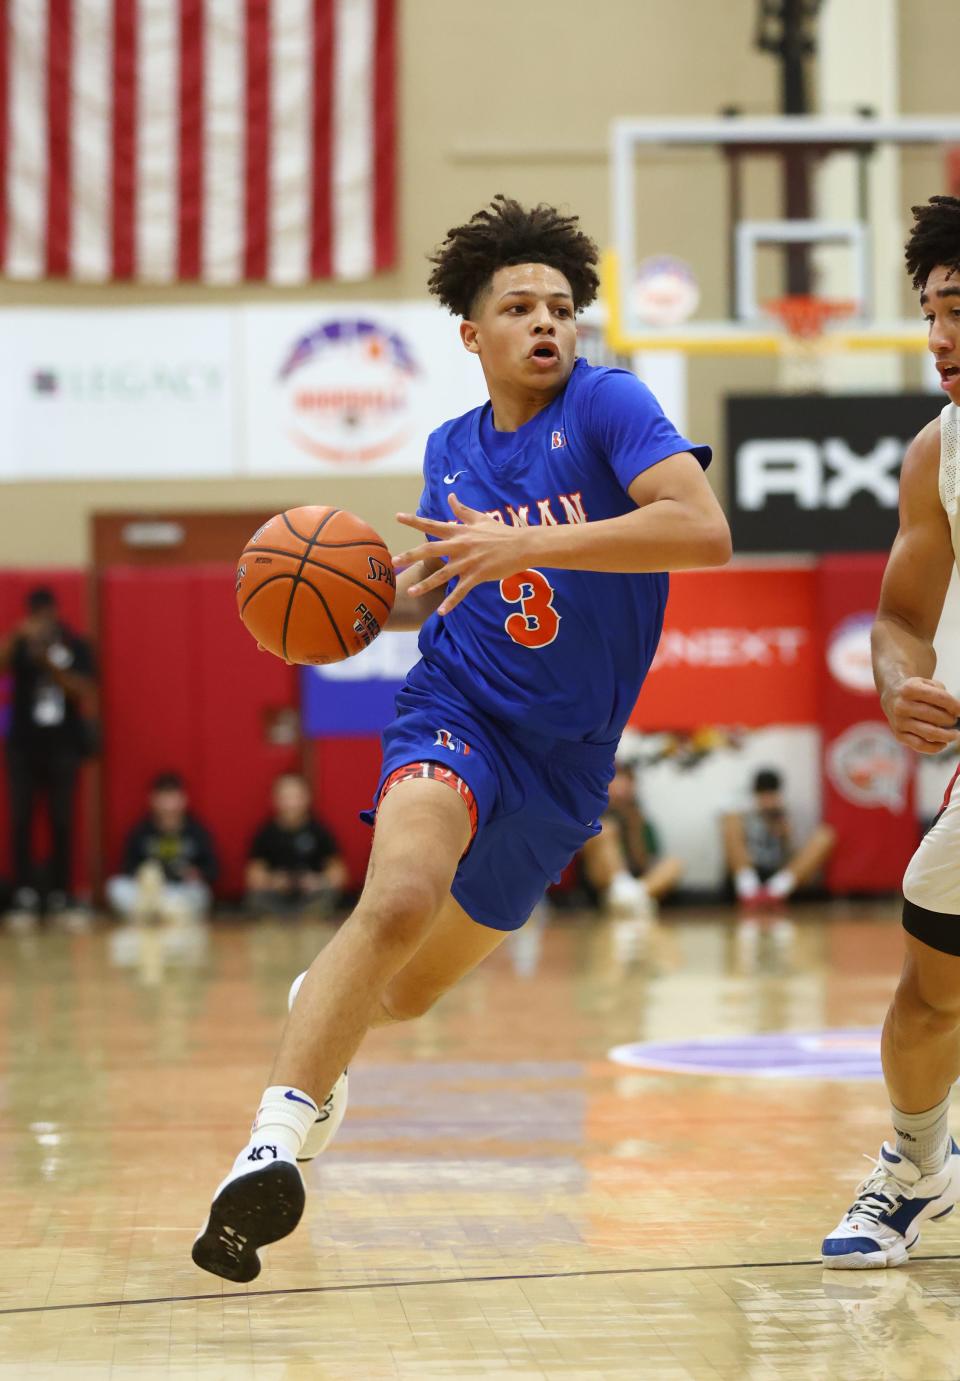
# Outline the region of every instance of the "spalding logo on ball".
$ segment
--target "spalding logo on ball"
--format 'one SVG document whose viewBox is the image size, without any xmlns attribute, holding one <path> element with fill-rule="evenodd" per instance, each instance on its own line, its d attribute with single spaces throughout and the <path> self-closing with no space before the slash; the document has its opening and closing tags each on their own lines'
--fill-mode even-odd
<svg viewBox="0 0 960 1381">
<path fill-rule="evenodd" d="M 236 572 L 236 598 L 241 619 L 261 647 L 288 662 L 307 666 L 340 662 L 360 652 L 377 637 L 393 609 L 396 583 L 389 551 L 380 537 L 368 524 L 349 512 L 325 506 L 302 506 L 277 515 L 255 531 L 240 556 Z"/>
</svg>

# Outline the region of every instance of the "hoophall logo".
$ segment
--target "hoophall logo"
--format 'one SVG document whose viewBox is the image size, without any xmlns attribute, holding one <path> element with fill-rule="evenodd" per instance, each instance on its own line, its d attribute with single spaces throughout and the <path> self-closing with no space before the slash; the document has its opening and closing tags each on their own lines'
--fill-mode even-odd
<svg viewBox="0 0 960 1381">
<path fill-rule="evenodd" d="M 865 807 L 883 807 L 895 813 L 904 809 L 911 765 L 909 751 L 896 741 L 886 725 L 871 720 L 853 724 L 831 743 L 826 753 L 826 768 L 830 780 L 839 794 L 854 805 Z"/>
<path fill-rule="evenodd" d="M 870 637 L 874 614 L 866 611 L 846 618 L 832 630 L 828 638 L 826 657 L 829 670 L 834 679 L 847 689 L 860 694 L 876 695 L 873 673 Z"/>
<path fill-rule="evenodd" d="M 414 429 L 411 414 L 412 394 L 422 373 L 407 339 L 370 319 L 338 319 L 325 322 L 296 341 L 279 370 L 278 380 L 284 391 L 284 401 L 291 439 L 304 452 L 326 461 L 375 461 L 404 446 Z"/>
</svg>

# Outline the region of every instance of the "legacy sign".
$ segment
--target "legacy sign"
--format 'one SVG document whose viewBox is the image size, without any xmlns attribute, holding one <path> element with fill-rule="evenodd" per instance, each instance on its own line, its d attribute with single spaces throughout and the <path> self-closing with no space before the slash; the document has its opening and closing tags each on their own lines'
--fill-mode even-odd
<svg viewBox="0 0 960 1381">
<path fill-rule="evenodd" d="M 905 450 L 916 433 L 937 415 L 944 402 L 934 394 L 799 396 L 741 396 L 727 399 L 727 454 L 732 458 L 731 523 L 735 550 L 742 552 L 777 552 L 882 551 L 888 549 L 896 533 L 899 474 Z"/>
</svg>

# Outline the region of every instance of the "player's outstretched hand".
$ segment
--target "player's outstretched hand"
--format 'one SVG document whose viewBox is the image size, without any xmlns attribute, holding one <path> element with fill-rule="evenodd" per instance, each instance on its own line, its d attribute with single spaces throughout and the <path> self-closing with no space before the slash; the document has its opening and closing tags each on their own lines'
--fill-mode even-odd
<svg viewBox="0 0 960 1381">
<path fill-rule="evenodd" d="M 960 703 L 941 682 L 921 677 L 909 677 L 887 690 L 882 697 L 882 706 L 897 740 L 913 750 L 927 754 L 939 753 L 945 746 L 959 741 Z"/>
<path fill-rule="evenodd" d="M 506 525 L 460 502 L 454 492 L 448 500 L 456 520 L 441 521 L 403 513 L 397 514 L 397 521 L 436 539 L 394 556 L 394 565 L 398 570 L 424 560 L 447 558 L 443 567 L 407 590 L 411 596 L 424 595 L 456 578 L 457 584 L 446 596 L 436 612 L 446 615 L 477 585 L 486 581 L 499 580 L 525 569 L 528 563 L 524 554 L 526 529 Z"/>
</svg>

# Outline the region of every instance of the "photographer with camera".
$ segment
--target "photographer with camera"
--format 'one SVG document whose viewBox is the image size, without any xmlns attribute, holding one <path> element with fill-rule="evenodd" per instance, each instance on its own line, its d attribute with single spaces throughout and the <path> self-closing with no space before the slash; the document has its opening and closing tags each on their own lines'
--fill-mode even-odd
<svg viewBox="0 0 960 1381">
<path fill-rule="evenodd" d="M 76 788 L 81 761 L 92 752 L 92 722 L 85 715 L 96 689 L 94 660 L 90 643 L 69 629 L 60 618 L 55 594 L 46 587 L 36 587 L 27 594 L 25 619 L 0 646 L 0 669 L 12 676 L 12 704 L 6 751 L 10 806 L 13 877 L 13 901 L 9 920 L 27 924 L 34 922 L 41 909 L 41 888 L 32 853 L 33 805 L 38 794 L 45 798 L 50 827 L 52 856 L 45 898 L 46 914 L 65 916 L 78 910 L 71 894 L 71 864 Z"/>
</svg>

